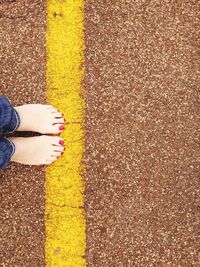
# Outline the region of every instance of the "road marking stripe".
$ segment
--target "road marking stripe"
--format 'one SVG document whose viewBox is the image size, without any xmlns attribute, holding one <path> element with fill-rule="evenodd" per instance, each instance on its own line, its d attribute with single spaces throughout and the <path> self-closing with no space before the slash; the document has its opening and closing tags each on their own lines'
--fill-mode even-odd
<svg viewBox="0 0 200 267">
<path fill-rule="evenodd" d="M 46 90 L 47 102 L 57 107 L 60 111 L 64 113 L 67 123 L 64 131 L 61 136 L 65 139 L 66 149 L 64 155 L 56 162 L 53 165 L 46 168 L 46 198 L 45 213 L 46 241 L 45 248 L 46 266 L 55 267 L 79 267 L 86 266 L 85 255 L 86 238 L 85 233 L 84 194 L 84 181 L 85 169 L 82 161 L 84 153 L 84 101 L 81 96 L 83 92 L 83 88 L 81 84 L 84 74 L 83 62 L 84 36 L 83 26 L 84 14 L 84 0 L 47 0 L 47 20 L 46 43 L 47 58 L 46 77 L 47 90 Z"/>
</svg>

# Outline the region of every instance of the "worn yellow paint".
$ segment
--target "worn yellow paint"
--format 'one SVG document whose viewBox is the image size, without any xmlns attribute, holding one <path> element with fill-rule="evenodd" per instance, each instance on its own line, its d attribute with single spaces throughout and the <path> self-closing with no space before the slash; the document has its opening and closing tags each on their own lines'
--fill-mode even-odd
<svg viewBox="0 0 200 267">
<path fill-rule="evenodd" d="M 46 90 L 47 102 L 57 107 L 60 111 L 64 113 L 67 123 L 64 131 L 61 136 L 65 139 L 66 149 L 64 155 L 56 162 L 53 165 L 46 168 L 46 196 L 45 215 L 46 237 L 45 251 L 46 255 L 46 266 L 51 267 L 79 267 L 86 266 L 85 257 L 85 247 L 86 241 L 85 232 L 84 199 L 84 180 L 85 170 L 83 162 L 84 148 L 84 106 L 82 81 L 84 73 L 83 63 L 84 35 L 83 23 L 84 17 L 84 0 L 47 0 L 47 19 L 46 42 L 47 61 L 46 74 Z"/>
</svg>

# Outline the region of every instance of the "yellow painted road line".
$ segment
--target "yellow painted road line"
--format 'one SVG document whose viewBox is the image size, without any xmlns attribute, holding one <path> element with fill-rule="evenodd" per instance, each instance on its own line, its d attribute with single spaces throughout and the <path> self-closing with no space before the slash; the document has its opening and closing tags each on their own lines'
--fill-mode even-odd
<svg viewBox="0 0 200 267">
<path fill-rule="evenodd" d="M 62 135 L 65 140 L 66 148 L 64 155 L 56 162 L 53 165 L 46 168 L 46 196 L 45 215 L 46 237 L 45 251 L 46 255 L 46 266 L 51 267 L 79 267 L 86 266 L 85 257 L 85 248 L 86 242 L 85 231 L 84 198 L 84 179 L 85 169 L 83 164 L 84 146 L 84 101 L 82 97 L 83 89 L 81 84 L 84 74 L 83 64 L 84 36 L 83 22 L 84 18 L 84 0 L 47 0 L 47 20 L 46 43 L 47 60 L 46 75 L 46 81 L 47 87 L 46 92 L 47 98 L 47 102 L 57 107 L 60 111 L 64 113 L 65 117 L 68 122 Z"/>
</svg>

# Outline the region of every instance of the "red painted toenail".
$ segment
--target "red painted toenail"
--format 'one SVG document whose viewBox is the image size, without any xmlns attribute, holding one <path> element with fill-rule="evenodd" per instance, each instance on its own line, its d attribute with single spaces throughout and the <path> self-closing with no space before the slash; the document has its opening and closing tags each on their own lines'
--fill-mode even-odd
<svg viewBox="0 0 200 267">
<path fill-rule="evenodd" d="M 59 130 L 64 130 L 64 126 L 62 124 L 59 128 Z"/>
<path fill-rule="evenodd" d="M 61 140 L 60 139 L 59 144 L 64 146 L 64 142 L 65 141 Z"/>
</svg>

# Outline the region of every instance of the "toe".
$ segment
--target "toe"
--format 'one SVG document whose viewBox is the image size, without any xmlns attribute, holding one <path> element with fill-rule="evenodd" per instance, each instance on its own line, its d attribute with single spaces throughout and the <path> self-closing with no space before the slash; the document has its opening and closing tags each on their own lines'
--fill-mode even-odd
<svg viewBox="0 0 200 267">
<path fill-rule="evenodd" d="M 60 112 L 57 112 L 53 113 L 54 118 L 63 118 L 63 114 Z"/>
<path fill-rule="evenodd" d="M 56 148 L 54 146 L 54 151 L 55 149 L 59 148 L 63 148 L 64 146 L 64 139 L 63 139 L 59 137 L 52 137 L 51 142 L 52 145 L 56 146 Z"/>
<path fill-rule="evenodd" d="M 64 124 L 64 118 L 54 118 L 53 123 L 54 124 Z"/>
<path fill-rule="evenodd" d="M 56 124 L 52 126 L 55 130 L 56 131 L 59 133 L 61 133 L 64 129 L 64 125 L 62 124 Z"/>
<path fill-rule="evenodd" d="M 46 164 L 50 164 L 54 162 L 56 159 L 57 161 L 57 157 L 53 156 L 55 157 L 50 157 L 46 160 Z"/>
<path fill-rule="evenodd" d="M 48 108 L 46 109 L 56 109 L 54 106 L 50 105 L 44 105 Z"/>
<path fill-rule="evenodd" d="M 53 115 L 59 112 L 58 111 L 58 110 L 54 108 L 53 108 L 51 109 L 50 110 L 51 114 L 53 114 Z"/>
<path fill-rule="evenodd" d="M 61 152 L 55 151 L 51 153 L 51 157 L 60 157 L 61 156 L 63 152 Z"/>
<path fill-rule="evenodd" d="M 57 108 L 51 105 L 47 105 L 49 106 L 46 106 L 50 113 L 58 113 L 59 112 Z"/>
<path fill-rule="evenodd" d="M 59 133 L 63 132 L 64 128 L 64 125 L 62 124 L 55 124 L 51 126 L 49 130 L 49 133 L 56 134 L 61 134 Z"/>
<path fill-rule="evenodd" d="M 56 152 L 58 152 L 63 153 L 65 148 L 63 147 L 65 146 L 56 146 L 53 151 Z M 59 143 L 59 145 L 60 145 L 60 144 Z"/>
</svg>

